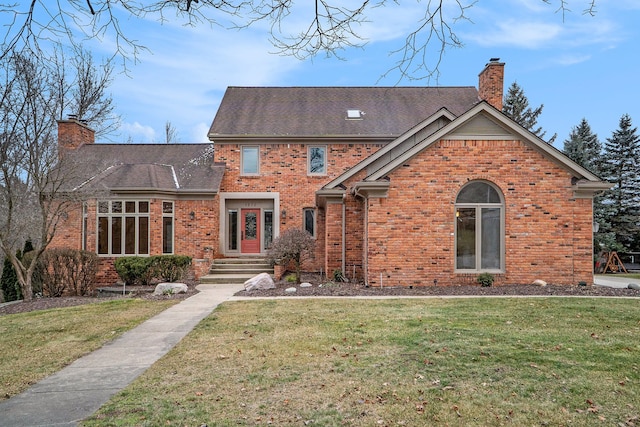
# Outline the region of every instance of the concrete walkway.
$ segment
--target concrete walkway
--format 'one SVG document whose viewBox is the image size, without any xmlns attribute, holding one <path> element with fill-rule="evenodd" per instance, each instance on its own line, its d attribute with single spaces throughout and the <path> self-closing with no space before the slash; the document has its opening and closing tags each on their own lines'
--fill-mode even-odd
<svg viewBox="0 0 640 427">
<path fill-rule="evenodd" d="M 613 274 L 609 274 L 605 275 L 594 275 L 594 283 L 595 285 L 611 287 L 618 288 L 627 288 L 629 284 L 636 284 L 640 285 L 640 279 L 634 279 L 617 276 Z"/>
<path fill-rule="evenodd" d="M 230 299 L 233 294 L 244 288 L 240 285 L 199 285 L 200 292 L 173 306 L 124 334 L 119 338 L 97 350 L 77 360 L 57 373 L 37 383 L 24 392 L 0 403 L 0 426 L 14 427 L 61 426 L 75 426 L 82 420 L 92 415 L 115 394 L 127 386 L 155 362 L 163 356 L 221 303 Z"/>
</svg>

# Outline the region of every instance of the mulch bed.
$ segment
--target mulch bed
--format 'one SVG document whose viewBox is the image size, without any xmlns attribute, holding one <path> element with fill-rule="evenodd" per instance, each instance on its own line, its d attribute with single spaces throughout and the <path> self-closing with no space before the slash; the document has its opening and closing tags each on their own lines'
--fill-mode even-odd
<svg viewBox="0 0 640 427">
<path fill-rule="evenodd" d="M 551 285 L 544 286 L 532 285 L 507 285 L 484 287 L 477 285 L 455 286 L 425 286 L 409 288 L 405 287 L 366 287 L 362 284 L 336 283 L 325 284 L 321 286 L 315 285 L 309 288 L 305 288 L 289 283 L 278 282 L 275 289 L 265 290 L 255 290 L 250 292 L 242 291 L 238 292 L 235 296 L 250 297 L 271 297 L 286 296 L 290 297 L 311 296 L 347 296 L 351 297 L 360 296 L 380 297 L 389 296 L 432 296 L 436 297 L 457 296 L 572 296 L 595 297 L 640 297 L 640 291 L 623 288 L 615 288 L 600 286 L 585 286 Z M 286 288 L 296 287 L 296 293 L 287 293 Z"/>
<path fill-rule="evenodd" d="M 185 299 L 197 293 L 196 287 L 197 283 L 192 283 L 186 282 L 189 289 L 187 293 L 182 293 L 170 295 L 153 295 L 154 286 L 138 286 L 126 288 L 126 295 L 111 293 L 105 295 L 95 296 L 75 296 L 48 298 L 47 297 L 35 298 L 31 301 L 26 302 L 22 301 L 0 305 L 0 315 L 11 314 L 33 311 L 75 306 L 106 301 L 114 299 L 131 298 L 138 298 L 154 300 L 160 300 L 173 299 L 180 300 Z"/>
<path fill-rule="evenodd" d="M 428 286 L 408 288 L 404 287 L 367 287 L 359 283 L 325 283 L 320 286 L 321 280 L 313 275 L 304 275 L 301 280 L 314 284 L 308 288 L 303 288 L 294 284 L 282 281 L 276 283 L 276 288 L 271 290 L 241 291 L 234 295 L 238 296 L 247 297 L 316 296 L 321 297 L 330 296 L 381 296 L 432 296 L 436 297 L 457 296 L 572 296 L 595 297 L 640 297 L 640 291 L 623 288 L 613 288 L 601 286 L 578 286 L 556 285 L 539 286 L 535 285 L 506 285 L 487 287 L 482 287 L 478 285 L 460 286 Z M 196 288 L 197 283 L 187 283 L 190 289 L 187 293 L 179 294 L 154 296 L 152 292 L 154 287 L 128 287 L 126 296 L 115 294 L 99 297 L 79 297 L 75 296 L 54 298 L 37 298 L 29 302 L 19 302 L 0 306 L 0 315 L 74 306 L 105 301 L 111 299 L 123 298 L 166 299 L 185 299 L 198 292 Z M 287 293 L 286 288 L 296 287 L 297 291 L 293 293 Z"/>
</svg>

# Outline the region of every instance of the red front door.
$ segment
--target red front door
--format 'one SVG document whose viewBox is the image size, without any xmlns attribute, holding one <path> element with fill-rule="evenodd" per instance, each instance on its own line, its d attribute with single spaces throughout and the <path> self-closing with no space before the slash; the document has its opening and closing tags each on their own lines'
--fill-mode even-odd
<svg viewBox="0 0 640 427">
<path fill-rule="evenodd" d="M 260 253 L 260 209 L 241 209 L 241 253 Z"/>
</svg>

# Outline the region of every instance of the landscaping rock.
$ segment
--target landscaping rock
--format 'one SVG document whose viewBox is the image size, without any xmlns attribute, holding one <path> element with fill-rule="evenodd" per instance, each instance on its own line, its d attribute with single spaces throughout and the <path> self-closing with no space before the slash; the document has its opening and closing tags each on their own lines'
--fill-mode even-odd
<svg viewBox="0 0 640 427">
<path fill-rule="evenodd" d="M 544 287 L 547 286 L 547 282 L 543 280 L 539 279 L 537 279 L 531 284 Z"/>
<path fill-rule="evenodd" d="M 183 283 L 172 283 L 164 282 L 158 284 L 155 288 L 153 295 L 162 295 L 171 294 L 184 293 L 188 292 L 188 286 Z"/>
<path fill-rule="evenodd" d="M 268 273 L 261 273 L 256 276 L 244 282 L 245 291 L 275 289 L 276 285 L 271 277 Z"/>
<path fill-rule="evenodd" d="M 632 283 L 628 284 L 628 289 L 639 290 L 640 290 L 640 285 L 639 285 L 635 283 Z"/>
<path fill-rule="evenodd" d="M 301 288 L 306 288 L 314 286 L 310 283 L 306 282 L 302 283 L 300 285 Z"/>
<path fill-rule="evenodd" d="M 297 291 L 298 290 L 294 287 L 292 287 L 285 289 L 285 292 L 288 293 L 296 293 Z"/>
</svg>

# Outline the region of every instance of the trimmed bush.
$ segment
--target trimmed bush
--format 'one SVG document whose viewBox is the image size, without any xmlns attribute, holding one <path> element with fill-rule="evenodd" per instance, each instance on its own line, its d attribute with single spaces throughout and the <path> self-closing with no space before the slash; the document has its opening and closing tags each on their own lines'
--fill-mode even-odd
<svg viewBox="0 0 640 427">
<path fill-rule="evenodd" d="M 151 257 L 137 257 L 134 256 L 130 257 L 123 257 L 115 259 L 114 266 L 116 271 L 123 282 L 127 285 L 148 285 L 152 279 L 151 274 L 151 267 L 153 261 Z"/>
<path fill-rule="evenodd" d="M 123 282 L 127 285 L 148 285 L 155 279 L 160 281 L 169 282 L 174 282 L 184 279 L 191 265 L 192 257 L 180 255 L 160 255 L 148 257 L 123 257 L 116 259 L 114 264 L 116 271 Z"/>
<path fill-rule="evenodd" d="M 184 279 L 188 273 L 192 261 L 191 257 L 183 255 L 162 255 L 152 257 L 153 261 L 152 262 L 153 277 L 164 282 L 176 282 Z"/>
<path fill-rule="evenodd" d="M 295 267 L 296 283 L 300 283 L 301 279 L 301 266 L 303 257 L 312 255 L 315 245 L 315 241 L 311 235 L 304 230 L 298 229 L 288 229 L 274 240 L 271 247 L 267 253 L 267 260 L 272 264 L 286 265 L 292 262 Z"/>
</svg>

